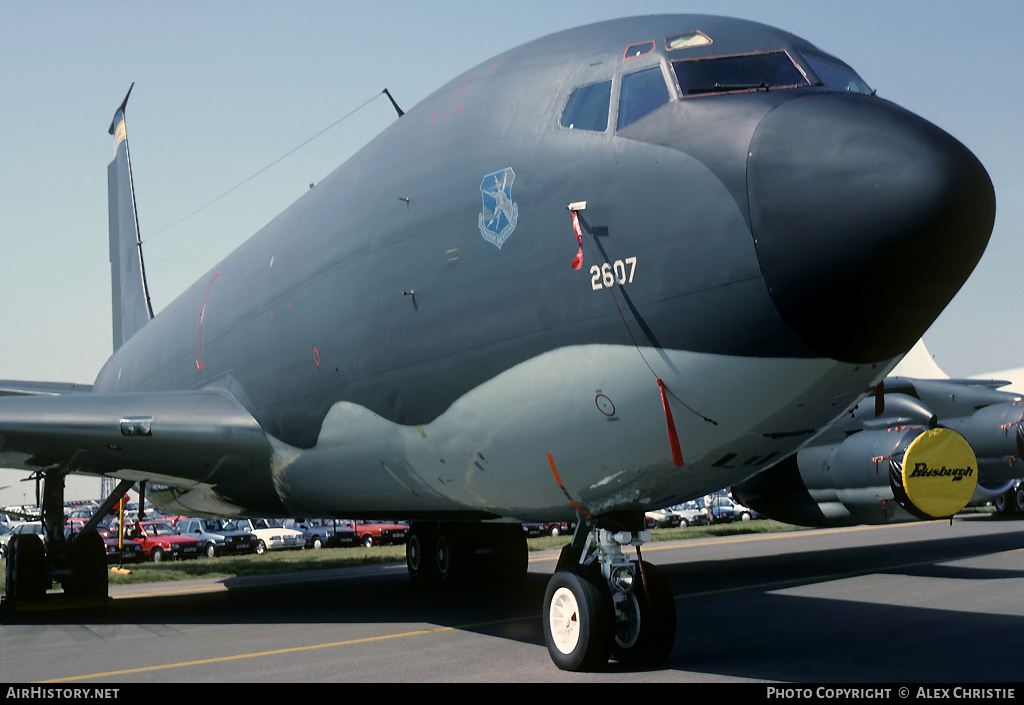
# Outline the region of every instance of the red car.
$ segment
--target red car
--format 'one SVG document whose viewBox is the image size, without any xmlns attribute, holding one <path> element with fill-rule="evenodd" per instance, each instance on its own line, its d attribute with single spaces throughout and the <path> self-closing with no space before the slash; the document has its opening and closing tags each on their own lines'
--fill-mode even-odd
<svg viewBox="0 0 1024 705">
<path fill-rule="evenodd" d="M 144 554 L 155 562 L 167 560 L 199 558 L 201 540 L 188 536 L 179 535 L 170 525 L 163 522 L 142 522 L 136 521 L 126 532 L 126 538 L 142 546 Z"/>
<path fill-rule="evenodd" d="M 405 524 L 378 521 L 374 520 L 356 520 L 354 527 L 363 545 L 368 548 L 374 545 L 383 544 L 404 544 L 408 534 L 409 526 Z"/>
</svg>

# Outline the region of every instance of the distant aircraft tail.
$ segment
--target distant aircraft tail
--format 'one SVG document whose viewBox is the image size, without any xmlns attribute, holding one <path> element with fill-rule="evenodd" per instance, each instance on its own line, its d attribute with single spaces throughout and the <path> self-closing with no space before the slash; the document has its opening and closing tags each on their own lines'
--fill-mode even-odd
<svg viewBox="0 0 1024 705">
<path fill-rule="evenodd" d="M 1024 367 L 1009 369 L 976 375 L 969 378 L 952 378 L 938 366 L 925 346 L 922 339 L 915 345 L 892 371 L 889 376 L 929 380 L 948 380 L 964 385 L 997 389 L 1024 395 Z M 892 391 L 892 386 L 886 382 L 885 389 Z"/>
<path fill-rule="evenodd" d="M 925 346 L 923 339 L 920 339 L 889 375 L 895 376 L 925 379 L 947 379 L 950 377 L 937 364 Z"/>
<path fill-rule="evenodd" d="M 108 166 L 109 239 L 112 293 L 113 350 L 117 350 L 152 318 L 153 314 L 146 278 L 133 187 L 124 114 L 131 88 L 116 112 L 109 130 L 115 141 L 115 158 Z"/>
</svg>

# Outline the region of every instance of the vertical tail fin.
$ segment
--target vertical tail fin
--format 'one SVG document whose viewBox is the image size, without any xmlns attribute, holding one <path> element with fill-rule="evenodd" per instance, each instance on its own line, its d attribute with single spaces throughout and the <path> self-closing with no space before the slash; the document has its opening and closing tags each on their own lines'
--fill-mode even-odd
<svg viewBox="0 0 1024 705">
<path fill-rule="evenodd" d="M 114 136 L 115 158 L 108 166 L 109 239 L 112 292 L 113 346 L 115 351 L 151 319 L 153 314 L 145 273 L 132 180 L 124 113 L 131 88 L 115 114 L 108 133 Z"/>
</svg>

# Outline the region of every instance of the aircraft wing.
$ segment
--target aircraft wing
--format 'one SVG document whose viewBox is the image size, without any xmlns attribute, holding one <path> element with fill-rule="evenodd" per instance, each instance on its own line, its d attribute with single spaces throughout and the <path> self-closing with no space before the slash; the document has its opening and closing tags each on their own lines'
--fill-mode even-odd
<svg viewBox="0 0 1024 705">
<path fill-rule="evenodd" d="M 994 390 L 1003 388 L 1012 384 L 1011 380 L 979 378 L 948 378 L 940 381 L 944 384 L 955 386 L 974 387 Z M 900 377 L 887 377 L 884 382 L 884 389 L 885 393 L 897 391 L 903 393 L 912 393 L 916 389 L 915 385 L 920 385 L 922 380 Z"/>
<path fill-rule="evenodd" d="M 0 396 L 46 395 L 51 396 L 68 394 L 87 393 L 92 392 L 92 385 L 72 383 L 61 383 L 28 381 L 0 380 Z"/>
<path fill-rule="evenodd" d="M 151 393 L 111 394 L 59 393 L 73 390 L 59 385 L 51 390 L 39 385 L 17 396 L 0 396 L 0 466 L 28 470 L 55 469 L 78 474 L 106 475 L 133 480 L 152 480 L 183 491 L 214 487 L 227 477 L 245 473 L 253 477 L 248 496 L 226 498 L 231 505 L 274 507 L 276 498 L 268 471 L 272 451 L 264 431 L 243 406 L 227 392 L 217 389 Z"/>
</svg>

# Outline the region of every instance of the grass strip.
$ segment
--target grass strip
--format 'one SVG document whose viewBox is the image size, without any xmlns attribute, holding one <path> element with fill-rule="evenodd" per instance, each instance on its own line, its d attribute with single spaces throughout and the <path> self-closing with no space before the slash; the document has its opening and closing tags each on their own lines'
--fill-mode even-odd
<svg viewBox="0 0 1024 705">
<path fill-rule="evenodd" d="M 203 557 L 194 560 L 153 563 L 125 564 L 128 574 L 109 573 L 109 585 L 121 585 L 212 578 L 226 578 L 301 571 L 330 569 L 370 564 L 403 562 L 405 558 L 405 545 L 387 546 L 310 549 L 270 552 L 263 555 L 223 556 L 211 559 Z M 652 541 L 668 541 L 796 530 L 804 528 L 771 520 L 763 519 L 699 527 L 662 528 L 652 530 Z M 527 540 L 531 551 L 557 550 L 571 541 L 569 536 L 531 538 Z M 6 569 L 0 572 L 0 592 L 6 588 Z"/>
</svg>

